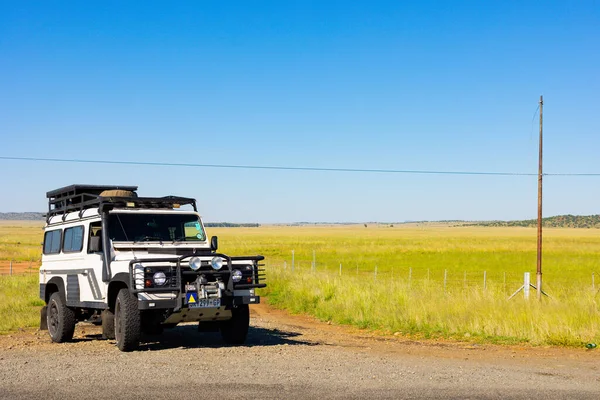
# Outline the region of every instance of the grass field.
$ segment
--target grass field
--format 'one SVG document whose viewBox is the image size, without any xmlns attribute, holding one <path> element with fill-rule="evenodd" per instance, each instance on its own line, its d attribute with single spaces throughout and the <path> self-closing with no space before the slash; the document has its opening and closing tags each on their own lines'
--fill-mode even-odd
<svg viewBox="0 0 600 400">
<path fill-rule="evenodd" d="M 600 230 L 546 228 L 544 240 L 544 289 L 551 296 L 538 303 L 533 292 L 531 301 L 524 301 L 522 295 L 506 300 L 523 283 L 523 273 L 529 271 L 535 284 L 536 229 L 525 228 L 453 227 L 445 225 L 425 224 L 390 227 L 382 225 L 328 226 L 237 228 L 211 228 L 207 234 L 220 236 L 220 251 L 234 255 L 266 255 L 269 287 L 262 291 L 273 305 L 295 312 L 312 314 L 324 320 L 422 337 L 440 337 L 474 341 L 580 346 L 585 342 L 600 342 L 600 316 L 597 289 L 593 290 L 592 275 L 597 278 L 600 264 Z M 0 260 L 38 258 L 42 234 L 39 224 L 3 223 L 0 227 Z M 0 281 L 1 293 L 7 281 Z M 292 250 L 295 258 L 292 271 Z M 316 261 L 313 268 L 313 253 Z"/>
</svg>

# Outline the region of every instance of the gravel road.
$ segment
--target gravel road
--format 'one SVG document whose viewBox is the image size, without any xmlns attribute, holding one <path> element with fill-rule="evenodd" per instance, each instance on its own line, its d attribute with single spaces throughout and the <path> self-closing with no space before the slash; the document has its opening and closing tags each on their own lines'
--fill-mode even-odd
<svg viewBox="0 0 600 400">
<path fill-rule="evenodd" d="M 218 334 L 197 332 L 194 325 L 185 325 L 165 332 L 160 342 L 146 338 L 139 352 L 120 353 L 112 341 L 99 340 L 99 329 L 93 325 L 79 324 L 74 343 L 51 344 L 45 331 L 28 330 L 0 337 L 0 399 L 122 399 L 269 398 L 277 399 L 328 398 L 532 399 L 600 399 L 599 352 L 573 349 L 507 347 L 445 342 L 415 342 L 401 336 L 383 336 L 319 322 L 307 317 L 291 316 L 261 304 L 253 309 L 251 330 L 246 346 L 223 346 Z"/>
</svg>

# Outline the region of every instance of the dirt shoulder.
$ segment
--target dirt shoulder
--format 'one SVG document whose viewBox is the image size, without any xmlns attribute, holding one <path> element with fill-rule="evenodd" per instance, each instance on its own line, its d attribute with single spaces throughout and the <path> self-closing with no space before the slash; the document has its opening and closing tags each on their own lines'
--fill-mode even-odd
<svg viewBox="0 0 600 400">
<path fill-rule="evenodd" d="M 293 315 L 265 304 L 260 304 L 251 307 L 252 319 L 258 319 L 264 324 L 274 329 L 292 332 L 315 344 L 332 345 L 340 347 L 389 355 L 399 355 L 408 354 L 425 357 L 436 357 L 452 359 L 468 359 L 496 362 L 518 358 L 536 363 L 546 360 L 578 360 L 582 362 L 597 362 L 600 358 L 600 349 L 580 349 L 546 346 L 542 347 L 483 344 L 442 340 L 416 340 L 400 335 L 387 335 L 347 326 L 326 323 L 305 315 Z M 34 328 L 27 328 L 0 336 L 0 350 L 31 349 L 51 349 L 57 346 L 50 341 L 47 332 Z M 84 341 L 104 347 L 105 341 L 98 340 L 101 336 L 101 328 L 93 325 L 79 323 L 74 338 L 78 343 Z"/>
<path fill-rule="evenodd" d="M 538 398 L 569 399 L 597 399 L 600 388 L 599 353 L 595 350 L 485 345 L 438 341 L 416 341 L 400 336 L 384 336 L 345 326 L 330 325 L 306 316 L 297 316 L 263 305 L 253 307 L 249 338 L 244 346 L 225 346 L 218 333 L 198 333 L 195 325 L 189 324 L 167 331 L 160 337 L 145 337 L 138 352 L 120 353 L 112 340 L 100 340 L 100 327 L 79 323 L 73 343 L 52 344 L 46 332 L 30 329 L 0 336 L 0 399 L 79 399 L 84 395 L 93 399 L 138 398 L 166 399 L 196 397 L 198 393 L 218 393 L 219 398 L 345 398 L 521 399 Z"/>
</svg>

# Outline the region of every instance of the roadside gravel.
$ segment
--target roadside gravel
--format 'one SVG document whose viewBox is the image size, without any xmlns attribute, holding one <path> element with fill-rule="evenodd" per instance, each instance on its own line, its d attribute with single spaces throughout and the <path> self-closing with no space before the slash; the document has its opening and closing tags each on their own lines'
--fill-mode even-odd
<svg viewBox="0 0 600 400">
<path fill-rule="evenodd" d="M 247 344 L 243 346 L 224 346 L 218 334 L 197 332 L 194 325 L 185 325 L 166 332 L 159 341 L 147 337 L 138 352 L 120 353 L 112 341 L 99 340 L 101 331 L 93 325 L 79 324 L 74 343 L 51 344 L 46 332 L 28 330 L 0 337 L 0 399 L 109 399 L 264 398 L 281 399 L 320 398 L 352 398 L 511 399 L 600 399 L 600 374 L 597 351 L 570 349 L 487 346 L 446 342 L 413 342 L 401 336 L 379 336 L 354 329 L 321 323 L 307 317 L 291 316 L 263 305 L 253 308 L 252 325 Z"/>
</svg>

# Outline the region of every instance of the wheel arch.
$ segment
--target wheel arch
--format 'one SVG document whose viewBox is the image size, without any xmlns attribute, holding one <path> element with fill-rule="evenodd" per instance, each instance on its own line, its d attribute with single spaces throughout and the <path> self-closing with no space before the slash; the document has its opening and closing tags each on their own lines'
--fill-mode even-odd
<svg viewBox="0 0 600 400">
<path fill-rule="evenodd" d="M 110 310 L 114 312 L 114 308 L 116 301 L 117 295 L 122 288 L 129 288 L 129 275 L 126 273 L 117 273 L 111 280 L 108 286 L 107 295 L 107 303 Z"/>
<path fill-rule="evenodd" d="M 58 292 L 60 296 L 62 301 L 66 304 L 66 295 L 64 282 L 62 278 L 55 276 L 50 279 L 45 285 L 44 296 L 44 300 L 46 304 L 48 304 L 50 297 L 53 293 Z"/>
</svg>

